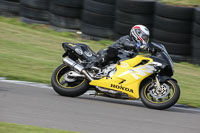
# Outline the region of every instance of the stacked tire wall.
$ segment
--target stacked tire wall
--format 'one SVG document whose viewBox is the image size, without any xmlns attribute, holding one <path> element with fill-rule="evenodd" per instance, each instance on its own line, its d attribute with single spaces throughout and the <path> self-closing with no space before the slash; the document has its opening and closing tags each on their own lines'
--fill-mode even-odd
<svg viewBox="0 0 200 133">
<path fill-rule="evenodd" d="M 54 26 L 54 27 L 66 29 L 73 29 L 75 30 L 80 29 L 80 20 L 82 9 L 82 0 L 52 0 L 50 6 L 50 24 Z"/>
<path fill-rule="evenodd" d="M 27 23 L 35 23 L 48 24 L 49 20 L 49 11 L 48 11 L 50 0 L 20 0 L 21 5 L 20 6 L 20 12 L 21 20 Z"/>
<path fill-rule="evenodd" d="M 118 0 L 115 14 L 114 31 L 115 31 L 117 38 L 121 36 L 130 34 L 130 30 L 134 25 L 141 24 L 147 26 L 150 30 L 151 28 L 153 15 L 154 9 L 155 1 L 151 0 Z"/>
<path fill-rule="evenodd" d="M 193 29 L 192 44 L 192 57 L 193 63 L 195 63 L 200 64 L 200 7 L 195 9 L 194 18 Z"/>
<path fill-rule="evenodd" d="M 200 64 L 200 7 L 196 8 L 175 6 L 164 4 L 156 0 L 0 0 L 0 15 L 9 16 L 16 16 L 20 15 L 22 21 L 29 23 L 34 23 L 49 24 L 56 29 L 69 29 L 73 31 L 80 30 L 84 38 L 89 39 L 100 39 L 104 38 L 113 39 L 113 38 L 117 39 L 124 35 L 129 35 L 132 25 L 141 24 L 146 26 L 150 29 L 151 37 L 151 41 L 164 44 L 170 55 L 177 61 L 191 61 Z"/>
<path fill-rule="evenodd" d="M 113 27 L 115 8 L 115 0 L 84 0 L 84 8 L 82 13 L 81 30 L 83 34 L 83 37 L 88 38 L 98 37 L 103 38 L 113 38 Z"/>
<path fill-rule="evenodd" d="M 169 5 L 164 4 L 159 2 L 157 2 L 155 7 L 154 22 L 152 30 L 152 41 L 164 44 L 170 54 L 175 55 L 181 55 L 179 59 L 184 61 L 187 58 L 185 57 L 191 54 L 191 35 L 192 29 L 193 13 L 194 9 L 189 7 L 180 7 Z"/>
<path fill-rule="evenodd" d="M 18 16 L 19 14 L 20 5 L 19 0 L 0 0 L 0 15 L 11 16 Z"/>
</svg>

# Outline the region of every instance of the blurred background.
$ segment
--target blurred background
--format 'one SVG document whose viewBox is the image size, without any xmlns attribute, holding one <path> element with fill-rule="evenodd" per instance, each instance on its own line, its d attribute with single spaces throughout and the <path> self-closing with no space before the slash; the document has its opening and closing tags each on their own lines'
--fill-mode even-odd
<svg viewBox="0 0 200 133">
<path fill-rule="evenodd" d="M 132 26 L 138 24 L 142 24 L 148 27 L 151 31 L 151 41 L 158 42 L 164 44 L 174 60 L 179 61 L 188 61 L 194 63 L 200 64 L 200 44 L 199 46 L 200 38 L 200 8 L 198 8 L 200 1 L 198 0 L 160 0 L 162 1 L 154 0 L 0 0 L 0 14 L 6 16 L 18 16 L 23 22 L 31 24 L 33 23 L 42 24 L 49 24 L 51 28 L 61 31 L 65 30 L 70 31 L 81 31 L 84 38 L 98 40 L 102 38 L 115 39 L 128 34 Z"/>
<path fill-rule="evenodd" d="M 142 24 L 148 27 L 151 32 L 151 41 L 164 44 L 169 53 L 175 62 L 175 77 L 178 81 L 182 90 L 181 97 L 179 103 L 187 104 L 196 107 L 200 107 L 200 87 L 199 83 L 200 79 L 200 7 L 200 0 L 114 0 L 0 0 L 0 77 L 6 77 L 9 79 L 13 79 L 47 83 L 49 84 L 51 75 L 54 69 L 61 64 L 61 56 L 64 51 L 61 46 L 63 41 L 88 44 L 95 52 L 110 45 L 118 38 L 129 33 L 132 26 L 138 24 Z"/>
</svg>

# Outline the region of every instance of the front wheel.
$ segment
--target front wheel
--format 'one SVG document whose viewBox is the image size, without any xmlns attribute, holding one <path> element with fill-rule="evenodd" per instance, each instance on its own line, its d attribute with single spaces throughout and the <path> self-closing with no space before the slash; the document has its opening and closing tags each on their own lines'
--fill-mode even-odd
<svg viewBox="0 0 200 133">
<path fill-rule="evenodd" d="M 73 78 L 68 76 L 69 73 L 73 73 L 74 72 L 70 67 L 63 64 L 59 66 L 54 72 L 51 79 L 51 83 L 54 90 L 59 94 L 63 96 L 74 97 L 79 96 L 83 94 L 88 90 L 89 86 L 89 81 L 87 79 L 78 77 L 77 78 Z"/>
<path fill-rule="evenodd" d="M 142 88 L 140 92 L 141 99 L 144 105 L 148 107 L 153 109 L 157 109 L 161 110 L 162 109 L 166 109 L 172 106 L 178 101 L 180 94 L 180 89 L 177 83 L 173 80 L 167 80 L 163 83 L 162 83 L 160 88 L 156 88 L 153 82 L 152 81 L 148 81 Z"/>
</svg>

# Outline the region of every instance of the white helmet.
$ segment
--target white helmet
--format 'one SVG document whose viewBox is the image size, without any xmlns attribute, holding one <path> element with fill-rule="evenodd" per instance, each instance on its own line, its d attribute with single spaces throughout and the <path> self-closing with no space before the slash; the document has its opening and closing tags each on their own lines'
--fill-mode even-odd
<svg viewBox="0 0 200 133">
<path fill-rule="evenodd" d="M 143 46 L 143 44 L 147 45 L 149 41 L 149 39 L 150 33 L 148 28 L 142 25 L 134 25 L 136 26 L 132 27 L 130 34 L 130 35 L 132 38 L 133 39 L 139 43 L 141 43 Z"/>
</svg>

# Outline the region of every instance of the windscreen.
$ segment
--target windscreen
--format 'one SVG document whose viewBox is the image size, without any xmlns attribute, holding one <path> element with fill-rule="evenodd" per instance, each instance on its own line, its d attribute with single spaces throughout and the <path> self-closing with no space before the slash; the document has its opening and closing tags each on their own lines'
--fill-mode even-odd
<svg viewBox="0 0 200 133">
<path fill-rule="evenodd" d="M 165 45 L 155 43 L 151 43 L 153 47 L 157 49 L 158 50 L 163 53 L 163 54 L 166 58 L 168 61 L 172 69 L 174 68 L 173 62 L 166 49 L 164 46 Z"/>
</svg>

